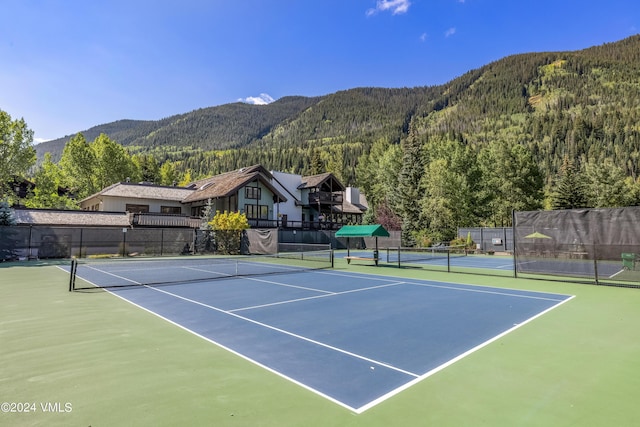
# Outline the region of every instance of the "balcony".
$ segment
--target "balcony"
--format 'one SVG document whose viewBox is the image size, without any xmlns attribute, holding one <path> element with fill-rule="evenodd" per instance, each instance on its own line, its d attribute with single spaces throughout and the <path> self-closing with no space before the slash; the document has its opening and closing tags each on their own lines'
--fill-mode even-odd
<svg viewBox="0 0 640 427">
<path fill-rule="evenodd" d="M 157 227 L 182 227 L 199 228 L 201 224 L 202 220 L 199 218 L 176 214 L 146 213 L 136 213 L 131 215 L 131 224 L 134 226 Z"/>
<path fill-rule="evenodd" d="M 309 193 L 308 197 L 309 201 L 309 204 L 343 204 L 343 194 L 340 192 L 333 192 L 335 193 L 327 192 L 316 192 L 312 193 Z"/>
</svg>

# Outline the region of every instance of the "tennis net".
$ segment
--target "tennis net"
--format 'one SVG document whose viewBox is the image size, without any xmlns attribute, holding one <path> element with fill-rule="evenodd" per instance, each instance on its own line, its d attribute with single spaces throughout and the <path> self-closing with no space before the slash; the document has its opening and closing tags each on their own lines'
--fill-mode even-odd
<svg viewBox="0 0 640 427">
<path fill-rule="evenodd" d="M 403 247 L 387 248 L 387 263 L 397 263 L 399 267 L 403 264 L 419 263 L 422 262 L 436 260 L 446 260 L 452 257 L 466 256 L 465 246 L 441 246 L 439 247 L 428 247 L 424 248 L 420 247 Z"/>
<path fill-rule="evenodd" d="M 145 258 L 91 260 L 93 259 L 74 259 L 71 265 L 69 291 L 85 289 L 159 285 L 198 282 L 242 276 L 259 276 L 299 272 L 311 270 L 333 268 L 333 250 L 280 253 L 273 255 L 261 255 L 218 257 Z"/>
</svg>

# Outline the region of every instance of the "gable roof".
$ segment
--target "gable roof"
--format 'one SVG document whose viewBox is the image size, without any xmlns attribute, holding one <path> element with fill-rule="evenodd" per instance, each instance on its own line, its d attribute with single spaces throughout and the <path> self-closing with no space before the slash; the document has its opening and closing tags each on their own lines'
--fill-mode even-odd
<svg viewBox="0 0 640 427">
<path fill-rule="evenodd" d="M 190 188 L 181 187 L 163 186 L 151 184 L 144 184 L 120 182 L 105 188 L 99 192 L 92 195 L 82 200 L 81 202 L 98 196 L 108 196 L 158 200 L 181 201 L 195 191 Z"/>
<path fill-rule="evenodd" d="M 322 184 L 327 183 L 332 189 L 332 191 L 345 191 L 346 188 L 344 186 L 332 173 L 329 172 L 321 174 L 302 177 L 302 183 L 296 188 L 301 189 L 316 188 L 322 186 Z"/>
<path fill-rule="evenodd" d="M 260 165 L 254 165 L 193 182 L 188 188 L 194 191 L 182 200 L 184 203 L 193 202 L 224 197 L 228 197 L 236 193 L 239 189 L 256 180 L 260 182 L 282 201 L 287 201 L 286 197 L 279 192 L 271 183 L 272 176 L 265 168 Z"/>
<path fill-rule="evenodd" d="M 346 200 L 343 200 L 342 204 L 332 205 L 331 210 L 337 213 L 356 214 L 361 214 L 368 209 L 367 207 L 362 205 L 356 205 Z"/>
</svg>

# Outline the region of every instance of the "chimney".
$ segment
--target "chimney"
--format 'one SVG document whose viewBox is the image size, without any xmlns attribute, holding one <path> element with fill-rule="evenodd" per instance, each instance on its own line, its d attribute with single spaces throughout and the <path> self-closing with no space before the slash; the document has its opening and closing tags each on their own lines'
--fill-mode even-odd
<svg viewBox="0 0 640 427">
<path fill-rule="evenodd" d="M 359 189 L 355 187 L 347 187 L 346 190 L 346 200 L 350 203 L 356 205 L 360 204 L 360 196 Z"/>
</svg>

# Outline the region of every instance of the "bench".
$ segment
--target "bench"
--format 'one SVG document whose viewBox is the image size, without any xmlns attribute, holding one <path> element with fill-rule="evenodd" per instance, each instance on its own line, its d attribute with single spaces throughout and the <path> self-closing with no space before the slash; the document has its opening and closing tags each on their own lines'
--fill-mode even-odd
<svg viewBox="0 0 640 427">
<path fill-rule="evenodd" d="M 374 261 L 376 266 L 378 265 L 378 263 L 379 259 L 374 257 L 370 257 L 350 256 L 346 256 L 345 259 L 346 259 L 348 264 L 350 264 L 351 260 L 359 260 L 370 261 Z"/>
</svg>

